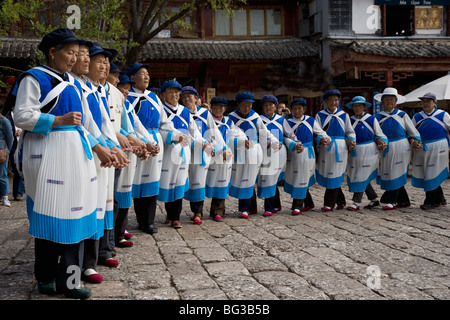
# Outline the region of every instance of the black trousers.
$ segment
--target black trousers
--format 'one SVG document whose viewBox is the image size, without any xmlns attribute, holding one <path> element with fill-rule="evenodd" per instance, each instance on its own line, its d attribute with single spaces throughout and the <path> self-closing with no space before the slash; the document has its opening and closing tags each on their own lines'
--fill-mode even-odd
<svg viewBox="0 0 450 320">
<path fill-rule="evenodd" d="M 239 199 L 238 204 L 238 210 L 241 212 L 245 211 L 248 212 L 256 211 L 257 209 L 257 201 L 256 194 L 255 190 L 253 190 L 253 194 L 251 198 L 247 199 Z"/>
<path fill-rule="evenodd" d="M 82 271 L 86 270 L 87 269 L 95 269 L 97 266 L 98 261 L 99 257 L 99 252 L 100 240 L 98 239 L 87 239 L 83 241 L 83 258 Z"/>
<path fill-rule="evenodd" d="M 116 218 L 114 230 L 115 237 L 114 235 L 115 242 L 116 244 L 120 242 L 120 241 L 124 239 L 124 234 L 128 224 L 128 214 L 129 208 L 118 208 L 117 216 Z"/>
<path fill-rule="evenodd" d="M 140 227 L 145 227 L 154 224 L 154 221 L 156 212 L 157 198 L 157 194 L 156 196 L 137 198 L 133 198 L 135 212 L 137 221 Z"/>
<path fill-rule="evenodd" d="M 276 192 L 274 196 L 269 198 L 265 198 L 264 201 L 264 207 L 266 212 L 274 212 L 274 209 L 280 209 L 281 207 L 280 195 L 279 190 L 277 185 L 276 190 Z"/>
<path fill-rule="evenodd" d="M 182 205 L 183 199 L 181 198 L 171 202 L 167 202 L 165 203 L 165 207 L 167 215 L 167 219 L 171 221 L 180 220 L 180 217 L 182 209 Z"/>
<path fill-rule="evenodd" d="M 425 199 L 424 204 L 439 205 L 445 200 L 445 197 L 442 189 L 440 185 L 439 187 L 435 189 L 430 191 L 426 191 L 426 197 Z"/>
<path fill-rule="evenodd" d="M 214 216 L 219 215 L 223 216 L 225 213 L 225 200 L 227 199 L 222 199 L 212 198 L 211 200 L 210 217 L 216 217 Z"/>
<path fill-rule="evenodd" d="M 407 192 L 404 186 L 394 190 L 385 191 L 380 200 L 381 203 L 403 204 L 410 202 L 410 200 Z"/>
<path fill-rule="evenodd" d="M 190 202 L 190 208 L 193 213 L 196 214 L 198 213 L 203 214 L 203 209 L 204 201 L 202 200 L 203 201 L 194 202 Z"/>
<path fill-rule="evenodd" d="M 332 208 L 337 204 L 338 206 L 342 206 L 346 204 L 345 196 L 340 186 L 339 188 L 329 189 L 327 188 L 325 192 L 324 199 L 324 205 L 329 207 Z"/>
<path fill-rule="evenodd" d="M 80 243 L 72 244 L 60 244 L 47 240 L 35 238 L 35 264 L 34 268 L 36 280 L 39 282 L 43 282 L 47 283 L 55 281 L 57 290 L 64 291 L 67 289 L 67 279 L 73 274 L 73 270 L 68 272 L 68 266 L 77 266 L 81 271 L 81 256 Z M 80 281 L 80 277 L 76 280 Z"/>
<path fill-rule="evenodd" d="M 305 199 L 293 199 L 291 210 L 298 209 L 302 210 L 305 207 L 312 207 L 314 204 L 312 197 L 309 191 L 308 189 Z"/>
</svg>

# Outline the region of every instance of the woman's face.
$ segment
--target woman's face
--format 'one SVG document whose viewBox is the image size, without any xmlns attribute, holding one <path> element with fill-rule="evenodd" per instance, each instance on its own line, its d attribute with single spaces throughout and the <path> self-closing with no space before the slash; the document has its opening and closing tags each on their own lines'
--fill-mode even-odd
<svg viewBox="0 0 450 320">
<path fill-rule="evenodd" d="M 57 51 L 54 47 L 50 48 L 48 56 L 49 61 L 48 63 L 49 67 L 53 68 L 63 73 L 66 72 L 70 72 L 77 61 L 77 57 L 79 52 L 79 44 L 76 42 L 70 43 L 64 45 L 62 49 Z"/>
<path fill-rule="evenodd" d="M 357 103 L 353 104 L 353 109 L 354 113 L 356 116 L 360 116 L 364 113 L 365 109 L 365 105 L 362 103 Z"/>
<path fill-rule="evenodd" d="M 180 96 L 180 90 L 177 88 L 169 88 L 164 91 L 163 96 L 165 101 L 174 106 L 176 106 L 178 103 Z"/>
<path fill-rule="evenodd" d="M 131 88 L 131 84 L 129 83 L 124 83 L 122 84 L 118 84 L 117 87 L 121 93 L 125 96 L 125 98 L 129 95 L 129 91 Z"/>
<path fill-rule="evenodd" d="M 387 95 L 382 97 L 382 106 L 384 110 L 389 111 L 393 110 L 395 108 L 397 100 L 396 96 L 391 95 Z"/>
<path fill-rule="evenodd" d="M 263 110 L 264 114 L 270 118 L 272 118 L 275 113 L 277 106 L 271 101 L 265 101 L 263 104 Z"/>
<path fill-rule="evenodd" d="M 429 99 L 425 98 L 426 99 L 422 99 L 422 106 L 423 110 L 427 113 L 431 113 L 434 109 L 436 104 L 435 103 L 433 99 Z"/>
<path fill-rule="evenodd" d="M 339 97 L 336 95 L 331 95 L 325 99 L 325 103 L 328 109 L 333 112 L 336 110 L 339 104 Z"/>
<path fill-rule="evenodd" d="M 191 93 L 183 93 L 181 97 L 182 102 L 184 106 L 190 109 L 195 109 L 196 105 L 196 101 L 198 100 L 197 96 Z"/>
<path fill-rule="evenodd" d="M 292 106 L 291 111 L 295 118 L 299 118 L 303 117 L 305 111 L 305 107 L 301 104 L 296 104 Z"/>
<path fill-rule="evenodd" d="M 245 101 L 241 101 L 240 103 L 239 101 L 238 108 L 239 112 L 244 116 L 247 116 L 252 108 L 252 103 L 250 102 Z"/>
<path fill-rule="evenodd" d="M 86 45 L 81 45 L 79 48 L 78 56 L 77 57 L 77 61 L 73 67 L 72 72 L 79 76 L 88 74 L 89 72 L 90 59 L 89 54 L 89 49 Z"/>
<path fill-rule="evenodd" d="M 90 60 L 89 73 L 89 78 L 93 80 L 94 82 L 98 82 L 102 79 L 106 79 L 107 69 L 107 64 L 109 64 L 107 58 L 102 54 L 97 54 L 93 56 L 92 56 Z"/>
<path fill-rule="evenodd" d="M 145 68 L 140 68 L 136 73 L 135 75 L 131 76 L 131 80 L 136 82 L 137 83 L 133 86 L 140 90 L 143 91 L 148 88 L 150 80 L 150 78 L 148 70 Z"/>
<path fill-rule="evenodd" d="M 211 112 L 215 117 L 220 119 L 226 111 L 227 107 L 219 104 L 216 104 L 211 106 Z"/>
</svg>

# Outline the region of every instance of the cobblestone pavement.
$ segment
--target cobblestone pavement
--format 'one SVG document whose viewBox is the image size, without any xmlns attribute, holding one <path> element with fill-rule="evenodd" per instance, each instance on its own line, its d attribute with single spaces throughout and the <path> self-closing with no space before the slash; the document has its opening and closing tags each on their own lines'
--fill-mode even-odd
<svg viewBox="0 0 450 320">
<path fill-rule="evenodd" d="M 227 199 L 227 215 L 224 222 L 217 222 L 205 217 L 203 225 L 193 225 L 190 219 L 189 204 L 184 200 L 183 229 L 176 230 L 164 224 L 165 216 L 163 203 L 158 203 L 156 223 L 160 231 L 152 236 L 137 230 L 134 210 L 130 210 L 128 231 L 133 234 L 134 247 L 117 249 L 116 259 L 121 263 L 118 268 L 97 267 L 105 282 L 96 285 L 85 284 L 94 293 L 90 299 L 145 300 L 275 300 L 332 299 L 347 300 L 368 299 L 407 300 L 450 299 L 450 206 L 424 211 L 419 208 L 424 198 L 423 192 L 412 187 L 410 183 L 406 186 L 413 204 L 409 208 L 387 211 L 377 209 L 354 212 L 344 210 L 324 213 L 320 211 L 323 201 L 324 188 L 315 185 L 311 190 L 316 208 L 299 216 L 291 216 L 289 195 L 281 191 L 283 210 L 271 217 L 262 217 L 263 201 L 258 199 L 259 214 L 251 215 L 249 221 L 239 218 L 236 199 Z M 62 296 L 48 297 L 38 293 L 33 273 L 34 261 L 34 241 L 28 234 L 28 223 L 24 202 L 11 201 L 12 207 L 0 207 L 0 299 L 21 300 L 66 299 Z M 450 201 L 450 179 L 443 184 L 444 191 Z M 210 201 L 206 199 L 204 214 L 208 217 Z M 345 185 L 343 189 L 349 203 L 351 198 Z M 373 183 L 376 191 L 381 195 L 380 189 Z"/>
</svg>

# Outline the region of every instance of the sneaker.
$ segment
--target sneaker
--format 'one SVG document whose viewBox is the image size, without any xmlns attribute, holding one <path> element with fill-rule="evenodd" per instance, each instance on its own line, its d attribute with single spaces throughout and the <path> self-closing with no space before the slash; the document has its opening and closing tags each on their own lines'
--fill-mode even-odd
<svg viewBox="0 0 450 320">
<path fill-rule="evenodd" d="M 10 201 L 6 198 L 3 198 L 2 201 L 2 205 L 9 207 L 11 206 L 11 205 Z"/>
<path fill-rule="evenodd" d="M 249 219 L 249 217 L 248 212 L 245 211 L 241 213 L 241 218 L 248 219 Z"/>
<path fill-rule="evenodd" d="M 265 211 L 267 212 L 263 212 L 265 213 L 262 215 L 268 217 L 266 216 L 271 216 L 274 214 L 271 212 Z"/>
<path fill-rule="evenodd" d="M 329 212 L 334 211 L 333 208 L 326 206 L 322 207 L 321 210 L 325 212 Z"/>
<path fill-rule="evenodd" d="M 295 209 L 291 211 L 292 215 L 299 215 L 303 212 L 299 209 Z"/>
<path fill-rule="evenodd" d="M 379 206 L 380 204 L 381 203 L 377 200 L 373 201 L 375 200 L 371 200 L 369 204 L 365 206 L 364 205 L 364 209 L 371 209 L 376 206 Z"/>
<path fill-rule="evenodd" d="M 383 206 L 383 208 L 381 209 L 386 210 L 392 210 L 397 209 L 397 205 L 391 204 L 393 203 L 388 203 L 387 205 Z"/>
<path fill-rule="evenodd" d="M 347 210 L 354 211 L 358 211 L 360 210 L 360 206 L 356 205 L 357 204 L 353 204 L 349 206 L 348 205 Z"/>
</svg>

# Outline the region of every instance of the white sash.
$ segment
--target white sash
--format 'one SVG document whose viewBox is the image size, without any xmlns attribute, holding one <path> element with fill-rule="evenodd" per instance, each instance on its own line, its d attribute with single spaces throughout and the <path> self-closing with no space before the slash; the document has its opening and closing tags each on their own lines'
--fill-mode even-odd
<svg viewBox="0 0 450 320">
<path fill-rule="evenodd" d="M 179 106 L 177 108 L 177 112 L 175 113 L 167 106 L 165 104 L 163 105 L 164 109 L 171 115 L 168 118 L 169 121 L 173 121 L 172 120 L 176 115 L 186 126 L 186 130 L 188 130 L 189 126 L 189 125 L 183 117 L 181 117 L 181 114 L 183 110 L 183 108 Z"/>
<path fill-rule="evenodd" d="M 258 117 L 257 113 L 254 113 L 251 117 L 246 119 L 242 118 L 235 112 L 234 111 L 233 115 L 240 120 L 236 123 L 236 126 L 240 128 L 240 126 L 243 122 L 247 122 L 252 126 L 254 130 L 258 133 L 257 127 L 255 125 L 251 120 L 252 120 Z"/>
<path fill-rule="evenodd" d="M 322 129 L 323 128 L 333 119 L 331 118 L 336 118 L 338 121 L 344 132 L 345 132 L 345 124 L 344 122 L 339 116 L 345 113 L 343 110 L 340 110 L 340 111 L 333 114 L 331 114 L 324 110 L 321 110 L 322 113 L 327 115 L 327 117 L 322 125 Z"/>
<path fill-rule="evenodd" d="M 293 118 L 289 119 L 289 121 L 295 123 L 295 124 L 292 128 L 293 131 L 296 135 L 296 131 L 301 124 L 305 125 L 311 133 L 312 135 L 313 133 L 313 129 L 310 124 L 306 121 L 309 117 L 309 116 L 304 115 L 302 120 L 296 119 L 298 118 Z"/>
<path fill-rule="evenodd" d="M 266 125 L 266 128 L 269 124 L 273 124 L 282 132 L 284 132 L 283 127 L 280 123 L 275 120 L 277 120 L 282 116 L 278 115 L 274 115 L 276 116 L 271 120 L 266 116 L 265 115 L 261 115 L 260 117 L 265 125 Z"/>
<path fill-rule="evenodd" d="M 159 111 L 159 104 L 150 97 L 146 92 L 142 93 L 133 92 L 129 92 L 129 96 L 131 96 L 137 98 L 133 101 L 132 105 L 132 109 L 134 109 L 136 105 L 139 101 L 139 98 L 143 97 L 148 101 Z"/>
<path fill-rule="evenodd" d="M 429 116 L 423 111 L 419 112 L 422 117 L 422 119 L 416 124 L 416 128 L 425 120 L 429 119 L 434 121 L 440 125 L 447 131 L 447 129 L 444 123 L 439 119 L 435 117 L 435 116 L 440 114 L 445 111 L 439 110 L 438 109 L 435 113 L 430 116 Z"/>
<path fill-rule="evenodd" d="M 389 118 L 391 118 L 398 122 L 405 131 L 406 131 L 403 121 L 403 119 L 397 114 L 399 113 L 394 114 L 390 114 L 384 111 L 380 111 L 382 112 L 378 113 L 384 116 L 386 116 L 385 117 L 379 121 L 380 126 Z"/>
<path fill-rule="evenodd" d="M 357 118 L 354 116 L 351 117 L 356 120 L 355 121 L 353 124 L 353 129 L 355 129 L 358 124 L 361 123 L 367 127 L 372 134 L 374 134 L 374 130 L 373 129 L 365 120 L 371 116 L 369 114 L 365 114 L 362 118 Z"/>
</svg>

